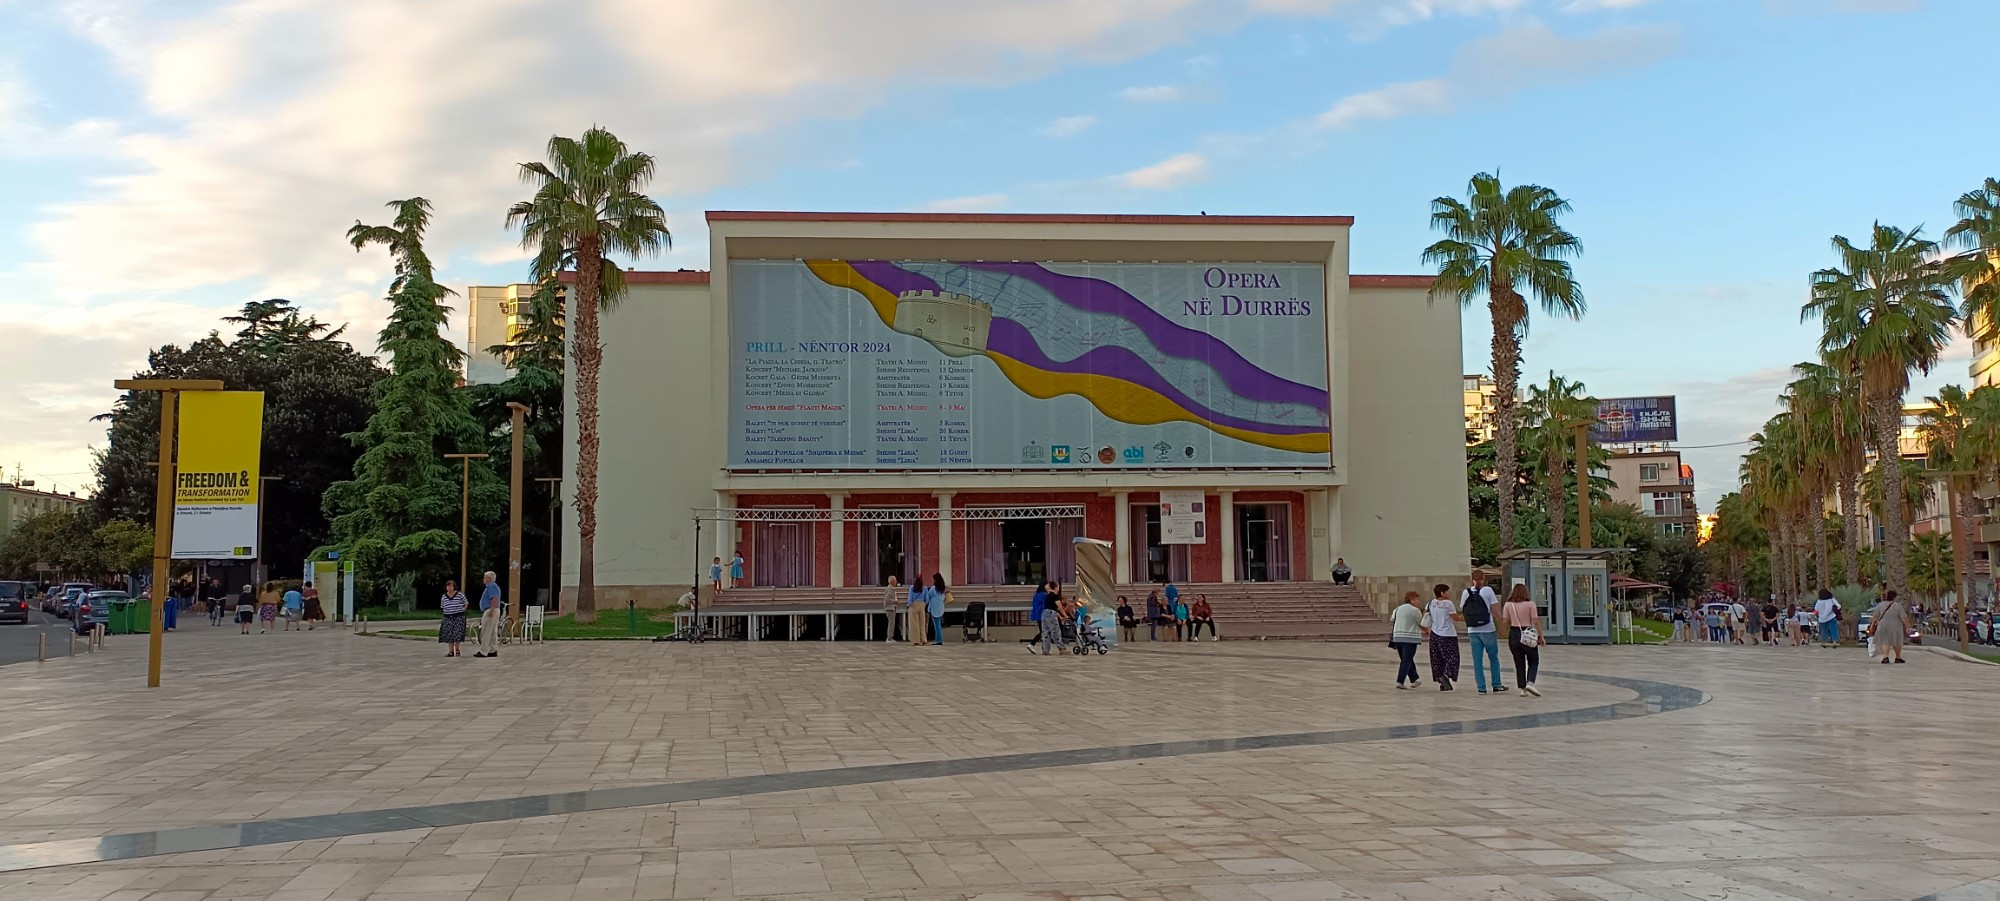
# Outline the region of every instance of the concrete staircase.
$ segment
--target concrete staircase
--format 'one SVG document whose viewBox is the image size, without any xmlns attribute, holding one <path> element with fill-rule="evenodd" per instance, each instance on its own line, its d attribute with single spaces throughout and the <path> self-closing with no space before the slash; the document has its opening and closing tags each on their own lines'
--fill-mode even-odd
<svg viewBox="0 0 2000 901">
<path fill-rule="evenodd" d="M 1205 593 L 1215 612 L 1218 633 L 1223 640 L 1310 640 L 1355 641 L 1386 640 L 1386 628 L 1356 587 L 1320 582 L 1290 583 L 1195 583 L 1179 585 L 1183 599 L 1191 603 L 1194 595 Z M 726 588 L 717 598 L 702 597 L 708 612 L 720 615 L 752 613 L 875 613 L 881 611 L 881 587 L 848 587 L 756 588 Z M 951 589 L 956 607 L 981 600 L 994 612 L 1028 609 L 1033 593 L 1029 586 L 966 585 Z M 1159 586 L 1144 584 L 1117 587 L 1143 616 L 1146 595 Z"/>
</svg>

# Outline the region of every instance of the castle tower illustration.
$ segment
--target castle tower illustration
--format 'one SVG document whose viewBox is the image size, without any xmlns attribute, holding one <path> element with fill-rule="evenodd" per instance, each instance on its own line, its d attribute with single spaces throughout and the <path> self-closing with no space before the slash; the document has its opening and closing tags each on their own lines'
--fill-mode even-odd
<svg viewBox="0 0 2000 901">
<path fill-rule="evenodd" d="M 895 331 L 924 339 L 947 355 L 960 357 L 982 355 L 987 348 L 992 318 L 992 307 L 989 303 L 961 294 L 932 291 L 907 291 L 899 295 L 892 327 Z"/>
</svg>

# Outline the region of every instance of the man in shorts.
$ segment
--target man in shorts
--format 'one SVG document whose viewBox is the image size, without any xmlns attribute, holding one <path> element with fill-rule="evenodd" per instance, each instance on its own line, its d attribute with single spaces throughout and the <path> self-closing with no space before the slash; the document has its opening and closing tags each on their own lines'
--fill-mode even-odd
<svg viewBox="0 0 2000 901">
<path fill-rule="evenodd" d="M 298 588 L 291 588 L 284 592 L 282 599 L 284 622 L 284 631 L 291 631 L 302 621 L 304 609 L 304 599 L 303 594 Z"/>
</svg>

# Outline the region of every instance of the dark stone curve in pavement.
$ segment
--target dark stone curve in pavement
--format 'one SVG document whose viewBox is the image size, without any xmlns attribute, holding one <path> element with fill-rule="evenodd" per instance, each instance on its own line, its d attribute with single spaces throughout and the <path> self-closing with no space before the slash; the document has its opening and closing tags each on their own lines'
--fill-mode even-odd
<svg viewBox="0 0 2000 901">
<path fill-rule="evenodd" d="M 833 787 L 1254 750 L 1502 732 L 1615 721 L 1687 709 L 1709 700 L 1699 689 L 1674 684 L 1610 676 L 1551 673 L 1547 676 L 1606 684 L 1636 692 L 1633 700 L 1576 709 L 1434 723 L 1166 742 L 864 766 L 589 790 L 511 798 L 149 831 L 90 838 L 0 846 L 0 872 L 350 836 Z M 1328 661 L 1314 657 L 1224 653 L 1211 656 Z"/>
</svg>

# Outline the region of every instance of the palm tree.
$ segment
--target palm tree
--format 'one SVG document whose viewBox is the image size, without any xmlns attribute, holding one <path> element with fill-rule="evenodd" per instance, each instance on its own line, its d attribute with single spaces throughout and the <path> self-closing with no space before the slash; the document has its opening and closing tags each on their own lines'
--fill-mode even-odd
<svg viewBox="0 0 2000 901">
<path fill-rule="evenodd" d="M 1946 590 L 1953 590 L 1955 583 L 1959 591 L 1964 591 L 1963 580 L 1955 582 L 1955 556 L 1952 544 L 1941 534 L 1933 532 L 1915 536 L 1911 546 L 1911 588 L 1934 604 Z"/>
<path fill-rule="evenodd" d="M 520 164 L 521 180 L 536 187 L 532 197 L 509 208 L 506 225 L 522 229 L 522 247 L 537 252 L 532 269 L 536 284 L 548 284 L 567 268 L 573 268 L 576 282 L 565 313 L 573 326 L 571 352 L 576 374 L 577 453 L 575 499 L 579 537 L 579 579 L 575 609 L 577 623 L 596 621 L 594 565 L 599 438 L 598 395 L 602 356 L 599 310 L 617 302 L 625 287 L 622 272 L 608 255 L 649 255 L 672 245 L 662 208 L 642 191 L 656 171 L 652 156 L 634 151 L 605 129 L 594 127 L 577 139 L 555 136 L 547 143 L 547 161 Z"/>
<path fill-rule="evenodd" d="M 1974 452 L 1977 442 L 1970 433 L 1970 406 L 1967 392 L 1958 385 L 1944 385 L 1937 394 L 1926 398 L 1931 408 L 1921 413 L 1918 430 L 1927 443 L 1927 461 L 1932 470 L 1946 478 L 1952 503 L 1950 513 L 1954 558 L 1968 570 L 1959 574 L 1956 581 L 1957 597 L 1969 595 L 1970 566 L 1971 512 L 1974 477 L 1980 470 Z"/>
<path fill-rule="evenodd" d="M 1971 336 L 1980 343 L 1990 345 L 2000 339 L 2000 179 L 1986 178 L 1980 188 L 1962 195 L 1954 204 L 1954 212 L 1962 218 L 1943 235 L 1945 244 L 1966 249 L 1949 261 L 1951 275 L 1956 279 L 1964 305 L 1963 315 Z"/>
<path fill-rule="evenodd" d="M 1566 479 L 1570 477 L 1568 461 L 1574 446 L 1573 435 L 1575 427 L 1595 422 L 1596 399 L 1584 394 L 1584 384 L 1567 380 L 1551 371 L 1547 385 L 1531 386 L 1525 414 L 1529 430 L 1526 443 L 1532 453 L 1542 461 L 1546 509 L 1550 522 L 1550 547 L 1566 547 L 1570 490 Z"/>
<path fill-rule="evenodd" d="M 1424 250 L 1423 261 L 1439 267 L 1430 298 L 1450 297 L 1469 307 L 1482 294 L 1486 295 L 1492 327 L 1491 363 L 1496 385 L 1496 452 L 1499 485 L 1513 485 L 1517 477 L 1517 441 L 1516 396 L 1520 367 L 1520 343 L 1529 326 L 1529 312 L 1523 290 L 1538 299 L 1546 315 L 1577 319 L 1586 311 L 1584 299 L 1567 260 L 1581 254 L 1580 241 L 1558 222 L 1571 207 L 1549 188 L 1525 184 L 1504 190 L 1496 174 L 1482 173 L 1471 178 L 1465 202 L 1448 196 L 1432 200 L 1431 226 L 1447 235 Z M 1498 522 L 1503 552 L 1515 548 L 1515 502 L 1509 492 L 1498 494 Z"/>
<path fill-rule="evenodd" d="M 1838 265 L 1813 274 L 1812 294 L 1802 311 L 1802 318 L 1819 317 L 1824 329 L 1820 345 L 1823 356 L 1852 361 L 1860 374 L 1878 461 L 1898 460 L 1902 404 L 1912 371 L 1930 372 L 1946 343 L 1957 312 L 1947 296 L 1953 280 L 1939 257 L 1936 243 L 1921 238 L 1921 228 L 1908 232 L 1876 222 L 1866 246 L 1856 247 L 1846 237 L 1836 236 L 1831 243 L 1839 259 Z M 1890 588 L 1907 590 L 1907 522 L 1897 504 L 1884 504 L 1885 580 Z M 1884 494 L 1893 498 L 1903 493 L 1901 466 L 1878 466 L 1885 479 Z"/>
<path fill-rule="evenodd" d="M 1727 551 L 1728 580 L 1739 587 L 1743 585 L 1742 573 L 1745 558 L 1760 544 L 1765 542 L 1764 530 L 1756 523 L 1756 510 L 1742 492 L 1732 492 L 1720 497 L 1715 508 L 1716 524 L 1709 540 Z"/>
<path fill-rule="evenodd" d="M 1822 480 L 1831 479 L 1836 490 L 1840 521 L 1844 531 L 1841 583 L 1858 585 L 1858 553 L 1861 523 L 1858 509 L 1861 473 L 1866 469 L 1866 431 L 1864 411 L 1856 368 L 1844 358 L 1831 361 L 1800 363 L 1793 368 L 1798 378 L 1787 387 L 1787 406 L 1807 419 L 1816 455 L 1821 456 Z"/>
</svg>

